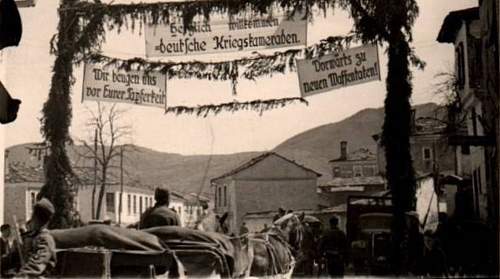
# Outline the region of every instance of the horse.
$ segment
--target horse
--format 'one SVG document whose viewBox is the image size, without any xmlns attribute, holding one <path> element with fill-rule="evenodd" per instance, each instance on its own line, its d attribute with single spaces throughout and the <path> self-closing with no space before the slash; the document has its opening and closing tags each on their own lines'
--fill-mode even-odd
<svg viewBox="0 0 500 279">
<path fill-rule="evenodd" d="M 286 278 L 291 278 L 296 262 L 296 254 L 302 240 L 303 232 L 303 227 L 301 221 L 296 214 L 290 213 L 275 221 L 271 227 L 261 232 L 257 233 L 249 234 L 249 247 L 250 251 L 249 255 L 252 260 L 250 275 L 255 277 L 272 276 L 278 276 Z"/>
<path fill-rule="evenodd" d="M 228 216 L 228 212 L 224 213 L 221 217 L 213 212 L 207 214 L 196 223 L 195 228 L 197 230 L 208 232 L 214 232 L 224 234 L 228 234 L 229 230 L 227 225 L 226 222 Z"/>
<path fill-rule="evenodd" d="M 237 250 L 240 250 L 237 255 L 239 265 L 240 275 L 246 277 L 281 276 L 285 278 L 291 278 L 295 265 L 295 255 L 300 249 L 303 233 L 303 226 L 299 217 L 295 213 L 290 213 L 275 221 L 272 226 L 260 232 L 237 236 L 230 237 L 231 241 Z M 219 218 L 214 214 L 209 214 L 198 223 L 196 228 L 205 232 L 228 233 L 227 227 L 225 224 L 228 213 Z"/>
</svg>

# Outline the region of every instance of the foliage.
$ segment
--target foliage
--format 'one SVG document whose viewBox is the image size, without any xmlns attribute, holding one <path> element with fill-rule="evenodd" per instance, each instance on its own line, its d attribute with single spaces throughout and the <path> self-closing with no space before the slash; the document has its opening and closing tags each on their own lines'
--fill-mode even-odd
<svg viewBox="0 0 500 279">
<path fill-rule="evenodd" d="M 59 37 L 57 44 L 58 49 L 64 50 L 57 56 L 54 63 L 52 80 L 48 99 L 43 108 L 42 127 L 41 131 L 49 145 L 49 154 L 46 161 L 46 181 L 40 192 L 39 196 L 48 198 L 54 205 L 56 212 L 54 217 L 49 225 L 52 228 L 64 228 L 74 226 L 74 199 L 76 191 L 71 179 L 74 177 L 66 150 L 66 144 L 71 142 L 69 134 L 69 128 L 71 121 L 71 105 L 72 63 L 75 56 L 75 52 L 73 48 L 66 48 L 67 45 L 74 42 L 77 26 L 70 24 L 76 15 L 71 12 L 59 12 L 60 19 L 58 27 Z M 74 5 L 77 0 L 64 0 L 61 5 L 64 7 Z"/>
<path fill-rule="evenodd" d="M 234 112 L 240 110 L 252 110 L 257 111 L 261 114 L 265 111 L 278 107 L 283 107 L 289 104 L 297 102 L 303 103 L 309 105 L 306 99 L 295 97 L 290 98 L 277 99 L 263 100 L 256 100 L 245 102 L 233 102 L 214 105 L 204 105 L 196 107 L 188 107 L 184 106 L 168 107 L 165 113 L 173 113 L 177 115 L 185 113 L 190 114 L 195 114 L 199 116 L 207 117 L 211 112 L 216 115 L 223 111 Z"/>
<path fill-rule="evenodd" d="M 150 61 L 139 57 L 128 59 L 122 59 L 110 57 L 97 53 L 93 53 L 86 56 L 84 60 L 91 63 L 104 63 L 105 67 L 110 66 L 127 71 L 132 70 L 156 71 L 167 74 L 168 78 L 187 79 L 198 78 L 196 79 L 231 81 L 233 85 L 233 94 L 236 94 L 236 87 L 237 81 L 241 76 L 246 79 L 253 80 L 265 76 L 271 76 L 274 74 L 283 74 L 296 70 L 296 58 L 301 57 L 305 57 L 320 56 L 339 51 L 350 46 L 353 37 L 349 36 L 343 37 L 338 36 L 325 38 L 318 43 L 302 49 L 290 49 L 282 52 L 278 51 L 268 55 L 264 55 L 256 53 L 251 57 L 244 57 L 232 60 L 220 61 L 215 62 L 189 61 L 176 62 Z"/>
<path fill-rule="evenodd" d="M 443 71 L 438 73 L 433 78 L 437 81 L 433 84 L 434 86 L 434 94 L 442 98 L 443 105 L 458 104 L 460 107 L 462 102 L 458 93 L 458 83 L 456 74 L 452 71 Z"/>
</svg>

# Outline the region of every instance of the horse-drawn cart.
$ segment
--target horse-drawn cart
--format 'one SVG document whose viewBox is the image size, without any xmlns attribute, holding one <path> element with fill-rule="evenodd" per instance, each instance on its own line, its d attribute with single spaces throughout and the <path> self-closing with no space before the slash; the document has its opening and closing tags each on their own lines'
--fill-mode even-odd
<svg viewBox="0 0 500 279">
<path fill-rule="evenodd" d="M 155 236 L 145 232 L 103 225 L 91 225 L 73 229 L 50 231 L 56 243 L 58 264 L 52 272 L 52 276 L 65 278 L 69 277 L 88 278 L 154 278 L 158 276 L 178 277 L 178 264 L 174 252 L 170 249 Z"/>
</svg>

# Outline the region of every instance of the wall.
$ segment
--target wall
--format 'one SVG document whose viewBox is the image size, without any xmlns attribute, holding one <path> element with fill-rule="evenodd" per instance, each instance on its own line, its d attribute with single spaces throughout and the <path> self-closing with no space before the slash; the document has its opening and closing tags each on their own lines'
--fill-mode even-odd
<svg viewBox="0 0 500 279">
<path fill-rule="evenodd" d="M 236 197 L 238 197 L 236 207 L 236 220 L 234 229 L 239 228 L 243 217 L 246 213 L 258 211 L 277 211 L 279 207 L 290 210 L 316 209 L 317 205 L 316 184 L 316 179 L 301 180 L 295 179 L 281 180 L 240 180 L 236 181 Z"/>
<path fill-rule="evenodd" d="M 347 190 L 330 192 L 324 191 L 320 194 L 323 195 L 323 199 L 327 199 L 328 203 L 327 207 L 334 207 L 346 203 L 349 196 L 358 195 L 372 195 L 380 192 L 386 190 L 384 184 L 380 185 L 376 185 L 360 186 L 364 189 L 361 191 L 354 191 Z"/>
<path fill-rule="evenodd" d="M 15 215 L 19 223 L 23 223 L 27 221 L 30 217 L 26 215 L 26 191 L 28 188 L 28 184 L 24 183 L 20 183 L 12 184 L 6 183 L 5 188 L 5 201 L 16 201 L 14 202 L 6 202 L 4 209 L 4 222 L 13 225 L 14 223 L 13 216 Z"/>
<path fill-rule="evenodd" d="M 330 162 L 331 172 L 333 177 L 340 177 L 345 178 L 354 177 L 354 166 L 360 166 L 362 171 L 362 176 L 377 176 L 379 172 L 376 159 L 371 160 L 361 161 L 340 161 Z M 363 171 L 365 167 L 373 168 L 373 174 L 370 174 L 365 171 Z M 336 167 L 340 168 L 340 176 L 336 175 L 335 170 Z"/>
<path fill-rule="evenodd" d="M 307 170 L 293 163 L 278 156 L 271 154 L 254 165 L 237 173 L 232 176 L 213 181 L 215 185 L 213 189 L 216 196 L 220 188 L 223 196 L 225 186 L 227 190 L 227 202 L 224 206 L 223 198 L 216 197 L 217 202 L 215 209 L 216 214 L 230 213 L 228 222 L 231 232 L 238 233 L 241 222 L 244 215 L 249 212 L 264 211 L 276 211 L 280 207 L 287 209 L 315 209 L 318 205 L 316 192 L 317 184 L 317 175 L 313 172 Z"/>
<path fill-rule="evenodd" d="M 433 164 L 427 164 L 424 160 L 424 148 L 430 148 L 432 152 L 433 160 L 435 160 L 438 165 L 440 171 L 446 171 L 455 172 L 455 150 L 453 146 L 448 145 L 447 140 L 443 135 L 416 135 L 411 137 L 410 142 L 414 169 L 421 173 L 431 173 L 433 170 Z"/>
</svg>

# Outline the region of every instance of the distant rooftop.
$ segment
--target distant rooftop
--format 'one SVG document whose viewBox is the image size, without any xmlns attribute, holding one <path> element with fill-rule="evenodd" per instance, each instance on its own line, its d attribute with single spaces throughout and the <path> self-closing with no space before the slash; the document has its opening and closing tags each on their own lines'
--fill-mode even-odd
<svg viewBox="0 0 500 279">
<path fill-rule="evenodd" d="M 351 187 L 360 186 L 382 185 L 385 184 L 385 180 L 380 176 L 375 176 L 371 177 L 363 177 L 341 178 L 334 178 L 331 180 L 321 184 L 320 187 L 336 187 L 334 188 L 340 187 L 344 188 L 345 187 Z"/>
<path fill-rule="evenodd" d="M 332 160 L 330 160 L 330 162 L 351 161 L 364 161 L 375 160 L 377 159 L 376 155 L 367 148 L 361 148 L 352 152 L 348 153 L 346 158 L 342 158 L 342 156 L 336 159 Z"/>
<path fill-rule="evenodd" d="M 215 178 L 211 179 L 211 181 L 219 180 L 220 179 L 231 176 L 249 168 L 254 165 L 269 157 L 270 156 L 276 156 L 297 166 L 307 171 L 312 172 L 318 176 L 318 177 L 322 175 L 321 174 L 317 172 L 302 165 L 301 165 L 294 161 L 278 154 L 274 152 L 267 152 L 263 154 L 253 158 L 247 162 L 241 165 L 230 171 Z"/>
<path fill-rule="evenodd" d="M 441 134 L 444 132 L 447 127 L 446 123 L 440 120 L 434 118 L 426 117 L 420 117 L 415 120 L 415 130 L 412 135 L 422 135 Z"/>
</svg>

